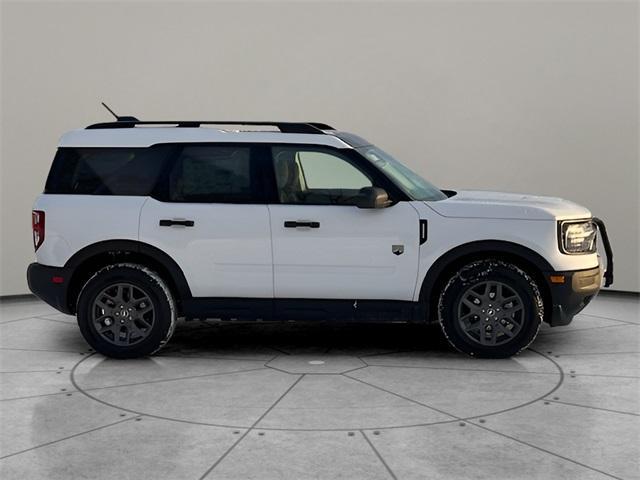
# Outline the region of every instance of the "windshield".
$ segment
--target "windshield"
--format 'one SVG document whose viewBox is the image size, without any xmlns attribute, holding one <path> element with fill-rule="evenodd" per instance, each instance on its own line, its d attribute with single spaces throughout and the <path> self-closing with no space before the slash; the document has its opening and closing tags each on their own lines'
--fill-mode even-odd
<svg viewBox="0 0 640 480">
<path fill-rule="evenodd" d="M 434 201 L 446 199 L 448 197 L 443 192 L 412 171 L 390 155 L 377 147 L 372 145 L 360 147 L 355 149 L 371 162 L 392 180 L 396 186 L 397 186 L 413 200 L 426 201 Z"/>
</svg>

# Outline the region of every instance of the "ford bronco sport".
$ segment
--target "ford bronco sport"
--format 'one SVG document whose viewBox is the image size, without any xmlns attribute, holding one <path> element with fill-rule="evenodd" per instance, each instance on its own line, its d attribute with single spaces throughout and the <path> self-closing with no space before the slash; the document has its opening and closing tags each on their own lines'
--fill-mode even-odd
<svg viewBox="0 0 640 480">
<path fill-rule="evenodd" d="M 509 357 L 531 344 L 542 321 L 554 326 L 567 324 L 600 290 L 613 282 L 612 254 L 603 223 L 582 206 L 557 198 L 491 192 L 439 190 L 384 151 L 360 137 L 317 123 L 257 122 L 142 122 L 132 117 L 119 117 L 117 121 L 98 124 L 62 136 L 43 194 L 37 198 L 33 212 L 33 238 L 38 262 L 30 265 L 27 274 L 31 291 L 61 312 L 76 315 L 83 337 L 97 351 L 110 357 L 129 358 L 153 354 L 171 338 L 177 317 L 252 320 L 333 320 L 363 322 L 438 322 L 450 343 L 459 350 L 478 357 Z M 606 272 L 597 252 L 596 237 L 598 229 L 607 255 Z"/>
</svg>

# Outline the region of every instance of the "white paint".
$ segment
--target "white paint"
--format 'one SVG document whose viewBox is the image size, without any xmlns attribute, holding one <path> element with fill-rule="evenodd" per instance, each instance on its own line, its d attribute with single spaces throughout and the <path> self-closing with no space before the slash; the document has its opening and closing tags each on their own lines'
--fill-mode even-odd
<svg viewBox="0 0 640 480">
<path fill-rule="evenodd" d="M 140 240 L 156 247 L 163 251 L 176 261 L 183 271 L 194 296 L 235 297 L 273 297 L 273 285 L 271 243 L 267 205 L 201 204 L 189 203 L 164 203 L 150 198 L 145 204 L 140 216 Z M 159 219 L 186 219 L 195 221 L 194 227 L 159 227 Z"/>
<path fill-rule="evenodd" d="M 591 213 L 588 209 L 577 204 L 560 198 L 486 191 L 467 191 L 461 190 L 454 196 L 444 201 L 428 203 L 430 207 L 442 216 L 456 218 L 497 218 L 506 219 L 537 220 L 582 219 L 591 218 Z"/>
<path fill-rule="evenodd" d="M 361 209 L 353 206 L 283 205 L 269 205 L 273 243 L 274 275 L 274 289 L 277 298 L 381 299 L 411 300 L 414 292 L 418 263 L 418 233 L 419 217 L 410 202 L 401 202 L 391 207 L 383 209 Z M 320 228 L 284 228 L 284 221 L 314 221 L 320 223 Z M 397 256 L 392 253 L 392 245 L 404 245 L 404 254 Z"/>
<path fill-rule="evenodd" d="M 45 239 L 37 252 L 37 261 L 45 265 L 56 266 L 63 266 L 71 256 L 86 246 L 105 240 L 138 240 L 139 213 L 147 197 L 123 196 L 76 195 L 47 195 L 43 194 L 37 197 L 33 208 L 45 211 Z"/>
</svg>

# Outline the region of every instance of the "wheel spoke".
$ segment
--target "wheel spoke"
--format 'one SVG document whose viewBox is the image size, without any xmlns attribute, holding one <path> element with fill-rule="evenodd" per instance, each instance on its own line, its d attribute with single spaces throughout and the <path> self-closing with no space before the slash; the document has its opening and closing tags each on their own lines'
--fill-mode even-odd
<svg viewBox="0 0 640 480">
<path fill-rule="evenodd" d="M 103 298 L 100 298 L 96 300 L 95 305 L 103 309 L 104 310 L 109 310 L 109 311 L 113 308 L 111 304 L 110 306 Z"/>
<path fill-rule="evenodd" d="M 503 308 L 512 308 L 516 305 L 520 303 L 517 303 L 520 301 L 520 297 L 516 295 L 513 295 L 502 299 L 501 302 Z M 511 305 L 507 307 L 508 304 L 512 304 Z"/>
<path fill-rule="evenodd" d="M 149 312 L 153 310 L 153 308 L 152 306 L 147 304 L 147 306 L 143 308 L 138 308 L 136 311 L 138 315 L 142 315 Z"/>
<path fill-rule="evenodd" d="M 517 335 L 522 327 L 524 316 L 524 305 L 520 296 L 512 287 L 500 281 L 491 280 L 478 283 L 467 288 L 460 297 L 457 320 L 460 327 L 467 337 L 479 344 L 485 346 L 497 346 L 508 342 Z M 500 319 L 508 321 L 506 325 L 502 324 Z M 473 318 L 479 319 L 474 323 Z"/>
<path fill-rule="evenodd" d="M 513 337 L 513 332 L 507 328 L 500 322 L 496 322 L 496 326 L 498 330 L 503 333 L 509 337 Z"/>
<path fill-rule="evenodd" d="M 115 335 L 116 334 L 114 330 L 114 329 L 116 325 L 113 323 L 110 325 L 101 325 L 98 331 L 99 331 L 99 333 L 103 334 L 107 332 L 111 332 Z"/>
<path fill-rule="evenodd" d="M 152 322 L 146 321 L 148 320 L 143 317 L 138 317 L 137 321 L 142 322 L 140 323 L 144 324 L 145 328 L 150 328 L 152 324 Z"/>
<path fill-rule="evenodd" d="M 132 333 L 137 337 L 145 337 L 146 333 L 145 329 L 141 329 L 133 320 L 130 325 L 130 333 Z"/>
<path fill-rule="evenodd" d="M 478 311 L 478 306 L 473 304 L 473 303 L 466 299 L 462 299 L 462 304 L 466 306 L 469 311 L 469 313 L 476 313 L 477 309 Z"/>
<path fill-rule="evenodd" d="M 126 346 L 135 344 L 147 338 L 153 328 L 155 320 L 155 308 L 148 294 L 141 287 L 128 283 L 117 283 L 109 286 L 102 290 L 94 299 L 92 310 L 92 322 L 96 332 L 105 340 L 112 344 L 119 346 Z M 107 319 L 111 319 L 109 325 L 104 324 Z"/>
<path fill-rule="evenodd" d="M 497 296 L 496 301 L 500 302 L 504 302 L 505 290 L 505 286 L 502 284 L 497 284 Z"/>
<path fill-rule="evenodd" d="M 497 301 L 498 299 L 498 291 L 499 287 L 498 284 L 494 283 L 495 282 L 491 282 L 487 284 L 486 294 L 486 298 L 491 301 Z"/>
<path fill-rule="evenodd" d="M 461 321 L 463 321 L 469 318 L 469 317 L 474 318 L 472 317 L 477 316 L 477 313 L 475 311 L 471 311 L 465 314 L 461 317 L 460 318 Z"/>
<path fill-rule="evenodd" d="M 132 303 L 134 299 L 134 287 L 131 285 L 130 284 L 127 290 L 127 301 L 128 303 Z"/>
</svg>

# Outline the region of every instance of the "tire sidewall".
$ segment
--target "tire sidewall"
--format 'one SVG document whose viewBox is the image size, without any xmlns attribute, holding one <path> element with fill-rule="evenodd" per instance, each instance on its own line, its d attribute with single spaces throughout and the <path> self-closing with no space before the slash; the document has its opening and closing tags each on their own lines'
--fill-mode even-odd
<svg viewBox="0 0 640 480">
<path fill-rule="evenodd" d="M 470 355 L 485 358 L 503 358 L 515 355 L 527 347 L 536 337 L 543 315 L 543 302 L 536 283 L 528 274 L 515 265 L 499 260 L 480 260 L 464 266 L 449 279 L 441 294 L 439 304 L 439 318 L 441 327 L 449 342 L 457 349 Z M 469 338 L 462 328 L 458 321 L 458 306 L 464 293 L 471 287 L 485 281 L 496 281 L 504 283 L 521 297 L 524 309 L 522 326 L 519 332 L 507 343 L 495 346 L 484 346 Z"/>
<path fill-rule="evenodd" d="M 106 267 L 99 271 L 87 281 L 80 294 L 77 309 L 77 320 L 82 335 L 92 348 L 103 355 L 115 358 L 132 358 L 150 355 L 163 346 L 172 334 L 175 321 L 175 311 L 172 298 L 166 287 L 158 276 L 146 268 L 131 264 L 119 264 Z M 93 324 L 92 317 L 92 310 L 96 296 L 108 286 L 117 283 L 129 283 L 142 289 L 148 296 L 154 307 L 154 321 L 150 334 L 140 342 L 129 346 L 118 346 L 109 342 L 98 333 Z"/>
</svg>

